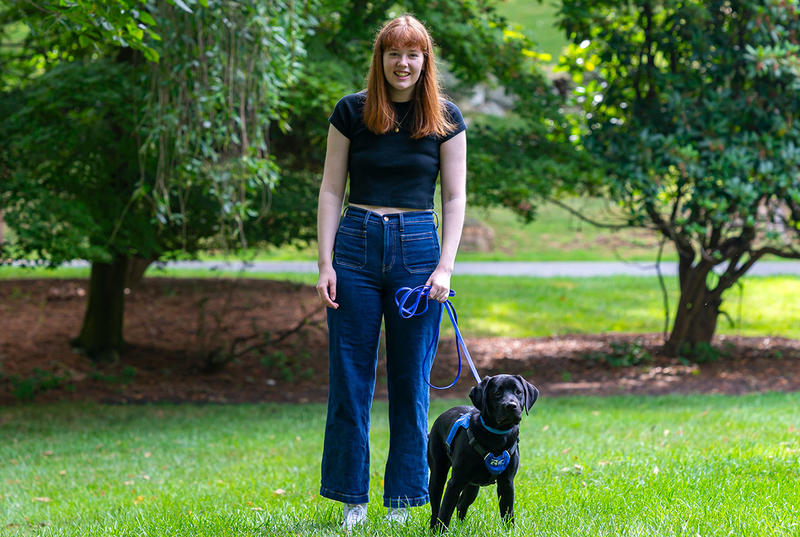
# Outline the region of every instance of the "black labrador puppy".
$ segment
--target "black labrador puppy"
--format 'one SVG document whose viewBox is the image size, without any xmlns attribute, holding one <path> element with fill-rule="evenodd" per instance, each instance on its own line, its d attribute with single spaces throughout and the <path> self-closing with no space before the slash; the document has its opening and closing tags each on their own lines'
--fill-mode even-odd
<svg viewBox="0 0 800 537">
<path fill-rule="evenodd" d="M 432 426 L 428 444 L 428 459 L 430 470 L 429 490 L 432 512 L 430 529 L 442 531 L 446 529 L 456 508 L 459 519 L 463 520 L 469 507 L 477 497 L 480 487 L 496 483 L 501 514 L 506 522 L 513 524 L 514 479 L 519 467 L 518 434 L 523 409 L 527 413 L 538 398 L 539 391 L 519 375 L 507 375 L 503 374 L 485 378 L 469 392 L 474 407 L 462 406 L 451 408 L 438 417 Z M 445 491 L 445 483 L 450 467 L 452 472 Z"/>
</svg>

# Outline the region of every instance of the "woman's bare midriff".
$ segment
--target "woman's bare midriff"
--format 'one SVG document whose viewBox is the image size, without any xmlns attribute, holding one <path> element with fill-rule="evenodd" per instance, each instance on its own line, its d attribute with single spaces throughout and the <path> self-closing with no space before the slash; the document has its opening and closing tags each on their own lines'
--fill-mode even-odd
<svg viewBox="0 0 800 537">
<path fill-rule="evenodd" d="M 420 211 L 424 209 L 412 208 L 390 207 L 375 206 L 371 205 L 358 204 L 350 203 L 350 206 L 356 207 L 371 211 L 381 215 L 383 215 L 403 212 L 407 212 Z"/>
</svg>

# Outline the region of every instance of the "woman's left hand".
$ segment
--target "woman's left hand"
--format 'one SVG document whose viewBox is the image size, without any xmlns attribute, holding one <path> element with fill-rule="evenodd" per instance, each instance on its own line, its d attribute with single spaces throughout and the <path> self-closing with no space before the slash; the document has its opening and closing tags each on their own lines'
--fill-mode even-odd
<svg viewBox="0 0 800 537">
<path fill-rule="evenodd" d="M 429 293 L 429 297 L 443 304 L 449 298 L 450 286 L 451 272 L 438 267 L 437 268 L 428 279 L 425 285 L 430 287 Z"/>
</svg>

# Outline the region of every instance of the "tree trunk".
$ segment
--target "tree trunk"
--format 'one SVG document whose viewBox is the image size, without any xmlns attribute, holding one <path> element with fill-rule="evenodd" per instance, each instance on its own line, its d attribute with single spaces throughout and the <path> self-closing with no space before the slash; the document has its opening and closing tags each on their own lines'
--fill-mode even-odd
<svg viewBox="0 0 800 537">
<path fill-rule="evenodd" d="M 124 256 L 116 256 L 111 263 L 93 262 L 91 268 L 88 302 L 80 335 L 72 341 L 73 347 L 89 356 L 94 361 L 115 361 L 124 345 L 123 334 L 124 290 L 128 264 L 128 258 Z"/>
<path fill-rule="evenodd" d="M 133 289 L 138 286 L 141 282 L 147 269 L 158 258 L 148 258 L 137 256 L 135 256 L 128 259 L 128 264 L 126 272 L 125 282 L 124 286 L 128 288 Z"/>
<path fill-rule="evenodd" d="M 683 351 L 690 356 L 697 345 L 702 343 L 710 344 L 715 333 L 721 302 L 719 289 L 712 290 L 708 289 L 706 279 L 711 269 L 711 265 L 702 264 L 691 267 L 682 264 L 680 268 L 681 275 L 680 280 L 681 284 L 680 297 L 678 307 L 670 336 L 665 345 L 665 353 L 670 356 L 677 356 Z"/>
</svg>

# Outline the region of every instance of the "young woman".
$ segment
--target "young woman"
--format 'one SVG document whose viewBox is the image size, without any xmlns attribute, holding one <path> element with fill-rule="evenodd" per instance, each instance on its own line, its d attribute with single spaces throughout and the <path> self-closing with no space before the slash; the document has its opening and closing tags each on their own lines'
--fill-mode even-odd
<svg viewBox="0 0 800 537">
<path fill-rule="evenodd" d="M 384 501 L 390 521 L 405 522 L 409 508 L 428 503 L 428 470 L 426 457 L 429 365 L 424 359 L 439 322 L 440 307 L 430 307 L 425 315 L 402 320 L 393 299 L 399 287 L 430 286 L 429 297 L 443 303 L 450 292 L 450 281 L 463 224 L 466 196 L 466 130 L 459 108 L 440 96 L 432 40 L 424 26 L 408 14 L 386 23 L 375 40 L 366 91 L 341 98 L 331 115 L 325 163 L 318 208 L 318 296 L 327 309 L 329 333 L 330 375 L 328 410 L 322 466 L 321 496 L 345 503 L 343 526 L 348 529 L 365 521 L 369 484 L 369 418 L 375 383 L 382 317 L 385 322 L 390 430 L 390 445 L 384 480 Z M 442 210 L 442 239 L 440 248 L 433 200 L 437 175 L 441 178 Z M 342 209 L 348 174 L 350 179 L 348 205 L 342 217 Z"/>
</svg>

